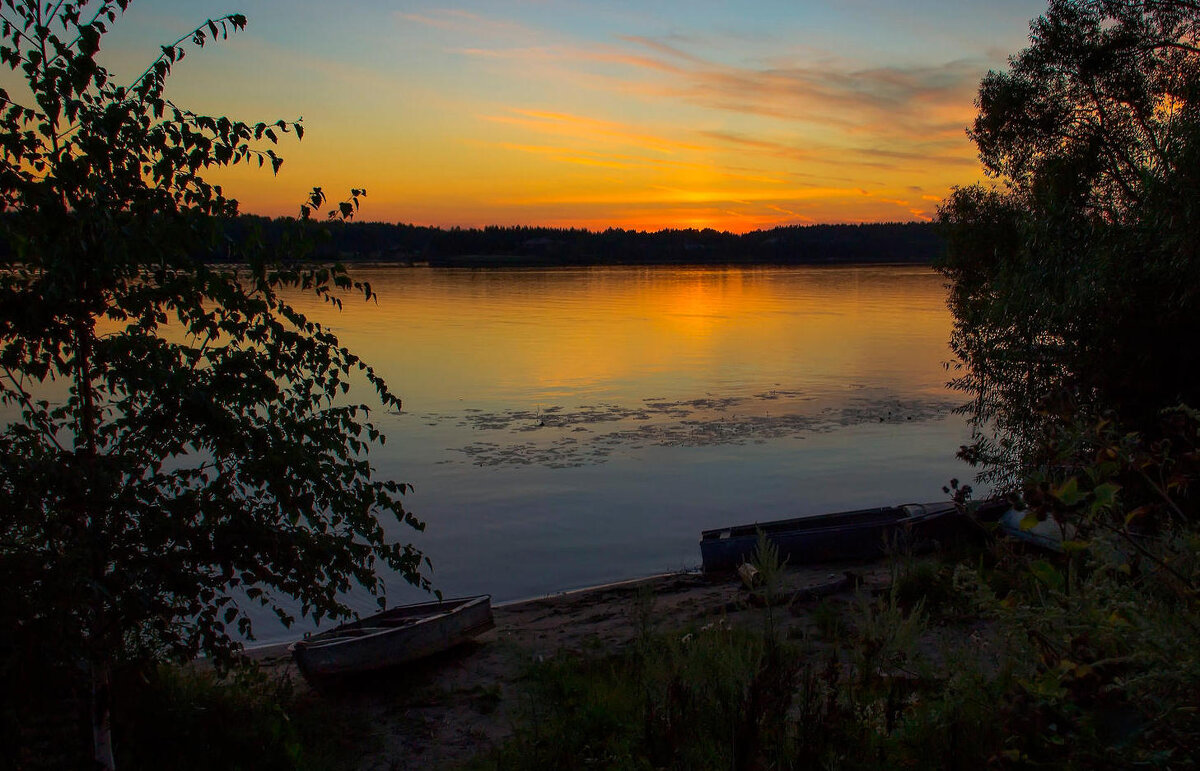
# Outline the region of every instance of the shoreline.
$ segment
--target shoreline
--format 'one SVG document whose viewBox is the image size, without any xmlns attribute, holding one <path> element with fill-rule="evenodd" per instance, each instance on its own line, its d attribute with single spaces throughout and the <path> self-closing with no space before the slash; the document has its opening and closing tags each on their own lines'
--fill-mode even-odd
<svg viewBox="0 0 1200 771">
<path fill-rule="evenodd" d="M 493 613 L 504 611 L 520 611 L 524 606 L 535 603 L 622 588 L 636 588 L 640 585 L 683 576 L 703 577 L 705 574 L 698 570 L 682 570 L 670 572 L 657 573 L 646 576 L 624 579 L 539 595 L 511 600 L 492 604 Z M 251 660 L 260 662 L 289 656 L 290 647 L 303 636 L 289 641 L 266 643 L 244 647 L 241 655 Z"/>
<path fill-rule="evenodd" d="M 270 676 L 292 681 L 309 698 L 326 700 L 361 717 L 371 728 L 374 746 L 354 761 L 364 771 L 455 766 L 507 739 L 524 702 L 524 679 L 532 665 L 558 655 L 617 654 L 647 631 L 699 630 L 707 625 L 758 626 L 763 615 L 735 573 L 671 572 L 607 583 L 493 606 L 494 628 L 459 647 L 397 669 L 353 678 L 320 693 L 308 689 L 284 644 L 246 650 Z M 857 591 L 874 592 L 891 582 L 893 563 L 884 557 L 878 560 L 837 562 L 786 568 L 779 579 L 779 597 L 789 598 L 776 615 L 782 634 L 806 634 L 811 625 L 810 612 L 822 601 L 849 608 Z"/>
<path fill-rule="evenodd" d="M 505 609 L 550 599 L 624 587 L 636 587 L 636 585 L 683 576 L 705 576 L 700 569 L 689 570 L 670 571 L 644 576 L 617 580 L 539 595 L 516 599 L 492 604 L 493 609 Z"/>
</svg>

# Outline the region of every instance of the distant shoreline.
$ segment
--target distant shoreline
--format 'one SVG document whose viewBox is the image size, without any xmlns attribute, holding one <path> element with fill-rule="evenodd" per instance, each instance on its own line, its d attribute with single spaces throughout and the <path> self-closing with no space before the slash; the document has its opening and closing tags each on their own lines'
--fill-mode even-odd
<svg viewBox="0 0 1200 771">
<path fill-rule="evenodd" d="M 759 261 L 717 262 L 618 262 L 596 263 L 566 263 L 516 258 L 504 255 L 465 255 L 436 262 L 418 261 L 383 260 L 375 258 L 348 256 L 341 257 L 340 261 L 349 266 L 367 268 L 502 269 L 607 268 L 657 267 L 668 268 L 770 268 L 815 267 L 854 268 L 859 267 L 934 267 L 935 260 L 922 261 L 882 260 L 786 262 Z"/>
<path fill-rule="evenodd" d="M 485 268 L 510 267 L 683 266 L 720 266 L 724 267 L 818 265 L 933 265 L 946 250 L 935 224 L 921 222 L 845 225 L 790 226 L 739 234 L 707 230 L 669 230 L 652 233 L 612 229 L 600 232 L 568 229 L 517 227 L 461 230 L 371 222 L 308 223 L 321 243 L 309 258 L 359 264 Z M 269 243 L 282 243 L 286 229 L 296 224 L 290 220 L 274 220 L 246 215 L 228 223 L 227 236 L 234 242 L 254 235 Z"/>
</svg>

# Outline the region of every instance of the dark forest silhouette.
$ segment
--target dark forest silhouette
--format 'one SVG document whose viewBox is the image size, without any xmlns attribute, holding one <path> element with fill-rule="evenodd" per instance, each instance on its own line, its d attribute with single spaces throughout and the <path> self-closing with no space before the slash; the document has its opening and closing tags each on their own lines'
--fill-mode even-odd
<svg viewBox="0 0 1200 771">
<path fill-rule="evenodd" d="M 329 231 L 318 248 L 317 257 L 453 267 L 547 266 L 562 265 L 781 264 L 889 263 L 930 264 L 942 253 L 943 244 L 933 224 L 907 223 L 789 226 L 738 235 L 709 229 L 662 230 L 654 233 L 615 229 L 598 232 L 540 227 L 488 227 L 481 229 L 440 228 L 400 224 L 361 222 L 313 223 L 314 230 Z M 286 228 L 288 221 L 245 215 L 232 225 L 234 241 L 257 228 L 270 241 Z"/>
</svg>

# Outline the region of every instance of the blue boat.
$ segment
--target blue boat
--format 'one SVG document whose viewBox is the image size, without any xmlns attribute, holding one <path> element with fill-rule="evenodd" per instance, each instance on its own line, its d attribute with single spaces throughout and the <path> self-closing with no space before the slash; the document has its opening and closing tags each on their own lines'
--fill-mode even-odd
<svg viewBox="0 0 1200 771">
<path fill-rule="evenodd" d="M 702 532 L 700 546 L 704 572 L 733 570 L 754 558 L 760 530 L 777 547 L 780 559 L 790 565 L 879 557 L 889 548 L 906 549 L 919 548 L 962 532 L 962 519 L 953 501 L 872 508 L 706 530 Z"/>
</svg>

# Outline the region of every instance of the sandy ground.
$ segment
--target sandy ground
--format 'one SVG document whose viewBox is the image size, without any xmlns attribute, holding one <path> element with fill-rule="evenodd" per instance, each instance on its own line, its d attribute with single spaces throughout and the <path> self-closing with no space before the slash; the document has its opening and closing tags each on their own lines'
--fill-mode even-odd
<svg viewBox="0 0 1200 771">
<path fill-rule="evenodd" d="M 748 604 L 749 594 L 736 575 L 708 576 L 687 573 L 664 575 L 552 596 L 494 608 L 495 628 L 458 649 L 398 671 L 347 683 L 335 690 L 314 694 L 362 716 L 380 740 L 359 761 L 362 771 L 451 768 L 509 736 L 523 693 L 519 680 L 533 662 L 562 651 L 579 651 L 599 645 L 602 650 L 615 650 L 634 639 L 641 619 L 649 616 L 660 629 L 688 628 L 724 618 L 729 624 L 756 623 L 761 611 Z M 836 602 L 849 602 L 854 593 L 847 571 L 867 589 L 886 585 L 891 575 L 887 561 L 789 569 L 783 576 L 780 593 L 792 599 L 789 612 L 779 613 L 786 628 L 809 624 L 808 613 L 822 595 Z M 258 655 L 276 674 L 301 679 L 287 655 L 278 648 L 262 650 Z M 648 601 L 653 612 L 644 611 Z"/>
</svg>

